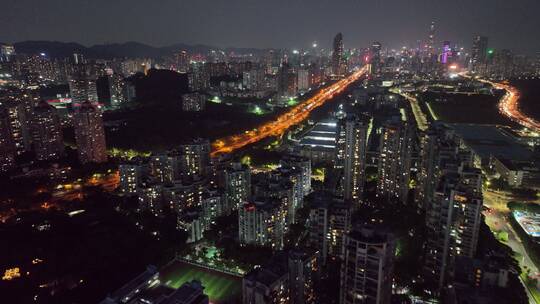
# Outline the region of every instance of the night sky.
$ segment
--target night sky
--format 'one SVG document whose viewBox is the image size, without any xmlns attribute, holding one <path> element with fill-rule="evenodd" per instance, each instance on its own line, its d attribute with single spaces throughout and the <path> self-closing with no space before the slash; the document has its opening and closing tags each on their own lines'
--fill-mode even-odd
<svg viewBox="0 0 540 304">
<path fill-rule="evenodd" d="M 339 31 L 343 32 L 346 48 L 369 46 L 376 39 L 388 47 L 398 47 L 407 43 L 411 46 L 417 39 L 426 39 L 429 23 L 433 20 L 437 22 L 436 42 L 447 40 L 470 46 L 473 35 L 482 34 L 490 37 L 490 46 L 497 48 L 508 48 L 518 52 L 532 54 L 540 50 L 540 0 L 311 0 L 50 0 L 0 0 L 0 41 L 13 42 L 28 40 L 46 40 L 73 41 L 88 45 L 115 42 L 136 41 L 157 46 L 162 46 L 176 43 L 205 44 L 218 46 L 307 48 L 314 41 L 325 47 L 330 45 L 332 37 Z"/>
</svg>

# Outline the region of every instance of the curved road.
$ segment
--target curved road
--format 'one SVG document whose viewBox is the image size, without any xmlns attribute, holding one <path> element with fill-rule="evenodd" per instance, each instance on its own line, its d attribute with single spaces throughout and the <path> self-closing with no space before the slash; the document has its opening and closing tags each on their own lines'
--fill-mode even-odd
<svg viewBox="0 0 540 304">
<path fill-rule="evenodd" d="M 512 120 L 525 127 L 535 132 L 540 132 L 540 122 L 526 115 L 520 111 L 519 106 L 519 100 L 520 94 L 518 90 L 514 87 L 505 82 L 500 83 L 496 83 L 486 80 L 479 80 L 482 82 L 490 84 L 497 89 L 501 89 L 506 91 L 506 93 L 499 103 L 499 111 L 504 115 L 508 117 Z"/>
<path fill-rule="evenodd" d="M 327 87 L 322 89 L 312 97 L 298 105 L 294 107 L 289 111 L 281 115 L 274 120 L 266 123 L 255 129 L 246 131 L 243 133 L 217 140 L 212 144 L 213 148 L 211 156 L 215 156 L 220 154 L 229 153 L 253 143 L 257 142 L 267 137 L 281 135 L 292 126 L 301 122 L 307 118 L 309 113 L 346 89 L 350 85 L 362 77 L 368 70 L 366 66 L 347 77 Z"/>
</svg>

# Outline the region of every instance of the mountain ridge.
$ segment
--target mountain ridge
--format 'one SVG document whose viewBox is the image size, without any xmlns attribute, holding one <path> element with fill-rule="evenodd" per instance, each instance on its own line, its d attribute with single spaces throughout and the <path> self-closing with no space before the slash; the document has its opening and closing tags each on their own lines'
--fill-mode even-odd
<svg viewBox="0 0 540 304">
<path fill-rule="evenodd" d="M 80 53 L 90 59 L 136 58 L 158 58 L 171 55 L 178 51 L 185 50 L 191 53 L 206 53 L 212 50 L 223 50 L 226 52 L 233 52 L 241 54 L 261 54 L 269 49 L 245 48 L 236 48 L 234 47 L 222 48 L 201 44 L 191 45 L 179 43 L 161 47 L 156 47 L 134 41 L 130 41 L 119 43 L 96 44 L 88 47 L 75 42 L 67 42 L 40 40 L 28 40 L 14 43 L 15 49 L 17 53 L 26 54 L 35 54 L 44 53 L 51 58 L 59 59 L 68 57 L 75 53 Z"/>
</svg>

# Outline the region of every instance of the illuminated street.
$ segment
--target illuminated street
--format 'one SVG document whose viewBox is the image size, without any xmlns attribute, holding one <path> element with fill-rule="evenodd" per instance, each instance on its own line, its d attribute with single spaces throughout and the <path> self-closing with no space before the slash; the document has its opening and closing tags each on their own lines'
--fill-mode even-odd
<svg viewBox="0 0 540 304">
<path fill-rule="evenodd" d="M 418 129 L 422 131 L 426 131 L 428 129 L 429 125 L 427 118 L 425 114 L 421 109 L 417 98 L 413 96 L 412 95 L 401 91 L 401 89 L 391 89 L 390 91 L 393 93 L 398 94 L 406 99 L 410 102 L 411 108 L 417 124 Z"/>
<path fill-rule="evenodd" d="M 522 268 L 526 267 L 531 269 L 531 273 L 536 277 L 539 273 L 538 269 L 529 256 L 520 238 L 508 221 L 508 217 L 511 216 L 510 211 L 507 207 L 507 203 L 512 200 L 512 199 L 500 194 L 500 193 L 484 189 L 483 193 L 484 197 L 484 205 L 490 209 L 484 213 L 486 223 L 493 232 L 502 233 L 508 233 L 508 241 L 504 243 L 509 246 L 514 252 L 516 258 Z M 529 296 L 529 303 L 536 303 L 533 296 L 531 295 L 529 290 L 525 288 Z M 526 285 L 523 281 L 524 286 Z"/>
<path fill-rule="evenodd" d="M 490 84 L 497 89 L 504 90 L 506 91 L 506 93 L 499 103 L 498 108 L 501 113 L 517 123 L 536 132 L 540 132 L 540 122 L 539 122 L 520 111 L 519 106 L 519 102 L 520 94 L 518 90 L 514 87 L 506 83 L 496 83 L 486 80 L 479 79 L 479 81 Z"/>
<path fill-rule="evenodd" d="M 270 136 L 276 136 L 281 135 L 292 126 L 301 122 L 307 118 L 310 112 L 346 89 L 350 85 L 362 77 L 368 71 L 367 67 L 363 67 L 349 76 L 323 89 L 314 96 L 302 103 L 296 106 L 289 111 L 281 115 L 275 120 L 264 124 L 256 129 L 245 131 L 245 133 L 235 135 L 222 139 L 217 140 L 213 144 L 213 151 L 211 155 L 214 156 L 225 153 L 229 153 L 248 145 L 259 141 Z"/>
</svg>

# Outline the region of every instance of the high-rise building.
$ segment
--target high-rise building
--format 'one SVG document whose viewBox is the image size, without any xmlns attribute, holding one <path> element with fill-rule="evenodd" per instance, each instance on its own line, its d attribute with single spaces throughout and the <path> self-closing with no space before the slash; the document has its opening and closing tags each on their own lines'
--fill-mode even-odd
<svg viewBox="0 0 540 304">
<path fill-rule="evenodd" d="M 350 202 L 343 201 L 340 197 L 336 197 L 332 194 L 324 192 L 313 192 L 307 199 L 311 201 L 310 206 L 310 211 L 308 224 L 309 236 L 309 242 L 312 247 L 317 249 L 320 253 L 322 262 L 326 263 L 328 256 L 333 256 L 338 257 L 342 255 L 343 243 L 343 236 L 350 231 L 351 223 L 352 206 Z"/>
<path fill-rule="evenodd" d="M 210 83 L 210 75 L 206 67 L 206 64 L 198 62 L 191 65 L 190 70 L 188 74 L 189 87 L 191 91 L 198 91 L 203 90 L 209 87 Z"/>
<path fill-rule="evenodd" d="M 133 160 L 132 162 L 120 164 L 119 167 L 120 184 L 119 187 L 120 192 L 125 195 L 137 195 L 137 188 L 142 179 L 144 171 L 144 165 Z"/>
<path fill-rule="evenodd" d="M 9 132 L 11 140 L 15 147 L 15 152 L 19 155 L 26 151 L 30 151 L 31 147 L 30 145 L 31 141 L 28 130 L 29 125 L 26 119 L 26 114 L 24 111 L 26 100 L 17 95 L 13 96 L 8 96 L 0 100 L 0 108 L 2 109 L 3 115 L 7 121 L 8 128 L 3 130 L 5 132 Z"/>
<path fill-rule="evenodd" d="M 283 168 L 300 169 L 302 173 L 301 174 L 301 180 L 300 182 L 302 186 L 303 192 L 302 196 L 308 195 L 311 191 L 311 174 L 312 176 L 311 160 L 308 158 L 300 155 L 288 154 L 283 157 L 280 161 L 280 163 Z"/>
<path fill-rule="evenodd" d="M 179 178 L 175 179 L 190 180 L 198 180 L 206 175 L 206 171 L 210 163 L 210 144 L 208 140 L 202 139 L 196 139 L 190 142 L 186 143 L 179 146 L 178 152 L 175 156 L 177 157 L 177 164 L 178 168 L 175 168 L 175 172 L 179 172 Z"/>
<path fill-rule="evenodd" d="M 189 60 L 188 56 L 187 51 L 183 50 L 175 55 L 175 67 L 177 72 L 182 73 L 187 73 L 189 70 Z"/>
<path fill-rule="evenodd" d="M 497 79 L 507 79 L 513 76 L 516 68 L 515 63 L 515 56 L 509 49 L 504 49 L 493 52 L 492 57 L 492 64 L 488 65 L 488 70 L 490 77 Z M 488 56 L 490 55 L 488 52 Z"/>
<path fill-rule="evenodd" d="M 161 183 L 149 182 L 145 183 L 141 183 L 138 187 L 138 191 L 139 207 L 142 210 L 147 210 L 155 216 L 162 216 L 165 207 L 163 201 L 163 187 Z"/>
<path fill-rule="evenodd" d="M 261 176 L 252 182 L 253 188 L 253 197 L 272 198 L 277 199 L 281 201 L 282 212 L 286 215 L 286 222 L 284 228 L 286 231 L 289 225 L 295 222 L 295 217 L 296 211 L 300 206 L 301 201 L 298 196 L 297 192 L 300 188 L 298 175 L 294 175 L 284 170 L 278 170 Z"/>
<path fill-rule="evenodd" d="M 459 145 L 456 143 L 453 130 L 443 125 L 434 125 L 424 133 L 420 135 L 420 158 L 418 168 L 416 193 L 415 197 L 419 208 L 425 210 L 430 203 L 433 197 L 441 175 L 444 173 L 445 167 L 447 162 L 453 162 L 458 152 Z"/>
<path fill-rule="evenodd" d="M 288 212 L 289 224 L 296 223 L 297 210 L 303 206 L 304 198 L 305 197 L 302 182 L 302 172 L 300 169 L 294 168 L 281 167 L 273 171 L 272 175 L 274 175 L 276 179 L 280 179 L 285 180 L 285 184 L 292 185 L 293 189 L 292 190 L 293 199 L 292 197 L 292 204 L 289 204 L 288 208 Z"/>
<path fill-rule="evenodd" d="M 487 61 L 488 45 L 488 38 L 483 36 L 476 36 L 473 41 L 473 46 L 471 52 L 471 56 L 470 67 L 471 71 L 476 72 L 482 72 Z"/>
<path fill-rule="evenodd" d="M 86 101 L 76 110 L 73 117 L 74 119 L 74 129 L 79 159 L 81 163 L 102 163 L 107 161 L 107 152 L 106 148 L 105 135 L 101 110 L 95 105 L 88 101 Z"/>
<path fill-rule="evenodd" d="M 303 68 L 300 68 L 297 73 L 297 77 L 298 91 L 301 92 L 305 92 L 309 90 L 310 86 L 309 76 L 309 72 L 307 69 Z"/>
<path fill-rule="evenodd" d="M 332 65 L 332 74 L 338 77 L 343 76 L 345 75 L 344 52 L 343 37 L 342 33 L 338 33 L 335 37 L 333 42 Z"/>
<path fill-rule="evenodd" d="M 196 93 L 190 93 L 182 95 L 182 110 L 186 112 L 197 112 L 202 111 L 205 109 L 206 101 L 206 95 L 195 92 Z"/>
<path fill-rule="evenodd" d="M 242 303 L 247 304 L 282 304 L 286 303 L 297 304 L 310 304 L 318 303 L 315 295 L 314 284 L 320 274 L 320 265 L 318 252 L 308 249 L 290 249 L 292 250 L 276 252 L 268 262 L 259 267 L 257 267 L 244 276 L 242 289 L 243 299 Z"/>
<path fill-rule="evenodd" d="M 341 266 L 340 295 L 340 304 L 363 304 L 367 303 L 386 304 L 390 304 L 392 293 L 392 284 L 393 266 L 396 243 L 394 238 L 391 234 L 382 232 L 370 227 L 363 227 L 346 234 L 344 238 L 344 248 L 343 260 Z"/>
<path fill-rule="evenodd" d="M 224 172 L 224 185 L 226 196 L 227 204 L 229 210 L 235 210 L 243 206 L 246 201 L 247 203 L 251 196 L 251 177 L 250 168 L 246 165 L 239 163 L 232 163 Z"/>
<path fill-rule="evenodd" d="M 284 212 L 281 199 L 267 198 L 269 199 L 257 200 L 252 203 L 245 203 L 239 210 L 239 242 L 242 244 L 249 244 L 269 247 L 275 250 L 279 250 L 283 248 L 286 223 L 286 212 Z"/>
<path fill-rule="evenodd" d="M 15 142 L 12 135 L 9 112 L 6 108 L 0 105 L 0 172 L 7 171 L 14 167 L 15 161 L 16 149 Z"/>
<path fill-rule="evenodd" d="M 341 123 L 342 130 L 341 135 L 344 139 L 340 140 L 341 146 L 338 153 L 343 154 L 343 195 L 346 200 L 352 200 L 359 203 L 362 197 L 364 189 L 366 164 L 366 153 L 368 142 L 368 135 L 369 121 L 367 117 L 361 117 L 354 115 L 348 115 Z"/>
<path fill-rule="evenodd" d="M 251 69 L 251 70 L 243 72 L 243 76 L 242 81 L 243 81 L 243 85 L 246 89 L 255 91 L 263 87 L 264 81 L 264 70 L 262 69 Z"/>
<path fill-rule="evenodd" d="M 383 126 L 380 139 L 379 152 L 377 196 L 392 199 L 396 199 L 404 203 L 407 202 L 409 187 L 411 160 L 412 141 L 411 130 L 406 121 L 394 119 L 388 122 Z"/>
<path fill-rule="evenodd" d="M 426 222 L 427 232 L 426 255 L 424 267 L 424 281 L 432 284 L 428 288 L 435 292 L 439 292 L 443 286 L 452 282 L 451 276 L 453 272 L 454 262 L 457 257 L 467 257 L 471 258 L 475 255 L 481 221 L 482 199 L 481 171 L 473 167 L 473 158 L 469 150 L 460 145 L 461 140 L 456 136 L 453 130 L 442 125 L 435 125 L 423 136 L 419 174 L 418 194 L 419 202 L 426 211 Z"/>
<path fill-rule="evenodd" d="M 227 210 L 225 204 L 225 196 L 223 192 L 219 190 L 206 190 L 203 194 L 202 206 L 203 210 L 203 214 L 206 221 L 210 224 L 214 224 L 214 220 L 218 217 L 226 214 Z"/>
<path fill-rule="evenodd" d="M 202 205 L 205 186 L 205 180 L 191 181 L 188 182 L 176 180 L 172 182 L 168 182 L 163 185 L 163 198 L 164 206 L 173 212 L 180 213 L 189 208 L 198 207 Z"/>
<path fill-rule="evenodd" d="M 277 90 L 278 98 L 290 98 L 296 96 L 298 91 L 297 80 L 297 76 L 289 65 L 288 63 L 283 63 L 277 75 Z"/>
<path fill-rule="evenodd" d="M 373 42 L 373 43 L 370 50 L 371 56 L 370 64 L 371 66 L 371 71 L 369 71 L 373 74 L 377 74 L 381 72 L 382 59 L 381 56 L 382 44 L 379 42 Z"/>
<path fill-rule="evenodd" d="M 123 103 L 128 101 L 128 97 L 126 95 L 126 83 L 124 79 L 120 74 L 114 73 L 115 74 L 108 75 L 107 78 L 108 83 L 110 100 L 109 101 L 110 106 L 114 106 L 113 107 L 121 105 Z"/>
<path fill-rule="evenodd" d="M 69 83 L 70 93 L 72 100 L 73 104 L 81 104 L 86 101 L 89 101 L 93 103 L 98 101 L 96 81 L 96 76 L 92 74 L 91 70 L 87 65 L 83 64 L 77 64 L 69 77 Z"/>
<path fill-rule="evenodd" d="M 34 109 L 31 125 L 33 147 L 38 160 L 51 160 L 60 158 L 64 153 L 63 135 L 59 117 L 56 109 L 45 101 L 41 101 Z"/>
<path fill-rule="evenodd" d="M 150 174 L 154 180 L 160 183 L 170 183 L 174 181 L 174 168 L 173 159 L 166 154 L 162 154 L 156 155 L 151 156 L 149 162 Z"/>
<path fill-rule="evenodd" d="M 269 75 L 273 74 L 273 68 L 274 64 L 275 54 L 274 50 L 270 49 L 266 55 L 264 59 L 264 63 L 265 73 Z"/>
<path fill-rule="evenodd" d="M 281 304 L 290 303 L 289 276 L 287 261 L 279 255 L 274 257 L 269 262 L 262 266 L 254 269 L 244 276 L 242 283 L 242 304 Z"/>
<path fill-rule="evenodd" d="M 476 252 L 481 221 L 481 214 L 483 203 L 481 184 L 481 170 L 466 167 L 462 164 L 456 168 L 455 164 L 447 164 L 447 171 L 442 177 L 432 200 L 426 211 L 427 242 L 426 246 L 427 252 L 424 267 L 424 280 L 433 284 L 429 288 L 436 292 L 441 290 L 445 284 L 452 281 L 451 275 L 456 257 L 464 257 L 473 258 Z"/>
<path fill-rule="evenodd" d="M 202 208 L 196 207 L 190 208 L 185 208 L 178 212 L 177 217 L 177 230 L 183 231 L 187 233 L 188 237 L 186 243 L 192 243 L 200 241 L 203 238 L 204 232 L 208 227 L 207 223 L 203 213 Z"/>
<path fill-rule="evenodd" d="M 315 282 L 318 278 L 321 266 L 320 263 L 319 253 L 317 251 L 313 251 L 296 249 L 293 249 L 288 252 L 289 288 L 290 294 L 290 304 L 313 304 L 317 303 L 314 286 Z"/>
<path fill-rule="evenodd" d="M 452 55 L 452 51 L 450 45 L 450 41 L 444 41 L 443 44 L 442 52 L 441 56 L 440 61 L 442 64 L 446 64 L 448 63 L 450 58 Z"/>
<path fill-rule="evenodd" d="M 433 58 L 433 57 L 435 54 L 435 47 L 434 49 L 435 43 L 435 21 L 431 22 L 428 39 L 427 46 L 427 52 L 428 58 Z"/>
</svg>

